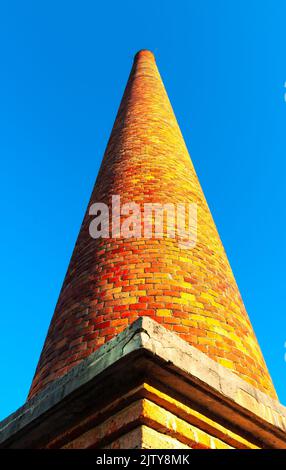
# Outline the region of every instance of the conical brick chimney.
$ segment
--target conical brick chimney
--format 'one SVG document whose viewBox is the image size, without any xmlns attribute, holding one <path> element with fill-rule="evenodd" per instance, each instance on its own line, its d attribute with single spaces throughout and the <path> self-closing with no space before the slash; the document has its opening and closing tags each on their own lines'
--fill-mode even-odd
<svg viewBox="0 0 286 470">
<path fill-rule="evenodd" d="M 130 76 L 76 244 L 26 403 L 0 423 L 0 448 L 65 449 L 104 449 L 104 456 L 114 456 L 113 449 L 231 449 L 286 448 L 286 409 L 278 402 L 274 388 L 222 245 L 151 52 L 143 49 L 136 55 Z M 192 208 L 185 235 L 181 231 L 184 225 L 183 208 L 188 212 L 188 204 Z M 164 218 L 158 210 L 158 205 L 167 210 Z M 144 209 L 156 204 L 153 214 Z"/>
<path fill-rule="evenodd" d="M 149 316 L 258 389 L 275 398 L 276 394 L 220 239 L 156 65 L 154 57 L 150 51 L 142 50 L 135 57 L 133 66 L 75 247 L 33 381 L 29 397 L 34 396 L 57 378 L 63 376 L 73 367 L 140 317 Z M 178 237 L 173 238 L 115 237 L 93 239 L 90 234 L 90 224 L 93 217 L 89 213 L 91 205 L 96 202 L 107 203 L 110 208 L 113 195 L 121 196 L 120 202 L 185 204 L 190 203 L 197 205 L 197 238 L 195 246 L 187 249 L 178 245 Z"/>
</svg>

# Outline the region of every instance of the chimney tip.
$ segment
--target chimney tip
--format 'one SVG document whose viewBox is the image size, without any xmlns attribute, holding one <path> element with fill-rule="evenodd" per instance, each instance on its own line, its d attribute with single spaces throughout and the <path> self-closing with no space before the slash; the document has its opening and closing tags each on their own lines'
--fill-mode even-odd
<svg viewBox="0 0 286 470">
<path fill-rule="evenodd" d="M 153 52 L 149 50 L 145 49 L 141 49 L 135 54 L 134 61 L 138 60 L 140 58 L 148 58 L 154 60 L 155 60 L 155 58 Z"/>
</svg>

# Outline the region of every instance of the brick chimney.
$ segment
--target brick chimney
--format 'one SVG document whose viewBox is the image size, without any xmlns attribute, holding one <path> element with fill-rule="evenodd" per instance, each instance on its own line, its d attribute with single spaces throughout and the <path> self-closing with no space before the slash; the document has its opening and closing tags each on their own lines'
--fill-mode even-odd
<svg viewBox="0 0 286 470">
<path fill-rule="evenodd" d="M 44 401 L 48 410 L 54 406 L 66 416 L 68 404 L 60 406 L 66 395 L 71 399 L 77 389 L 77 408 L 83 410 L 71 421 L 62 419 L 62 428 L 55 427 L 55 423 L 42 419 L 43 433 L 12 436 L 8 433 L 4 441 L 18 446 L 51 447 L 181 447 L 279 447 L 285 444 L 285 410 L 277 401 L 277 396 L 219 236 L 151 51 L 141 50 L 136 54 L 133 65 L 57 303 L 25 407 L 33 406 L 34 411 Z M 195 240 L 191 247 L 182 246 L 177 229 L 171 238 L 165 232 L 159 237 L 144 237 L 144 229 L 154 221 L 152 216 L 148 218 L 143 210 L 146 204 L 171 204 L 176 208 L 188 203 L 197 208 L 195 224 Z M 111 212 L 115 195 L 117 207 L 130 202 L 140 206 L 140 235 L 127 238 L 118 232 L 118 220 L 106 238 L 94 238 L 89 228 L 96 214 L 90 212 L 94 203 L 105 203 Z M 93 390 L 100 390 L 101 396 L 87 392 L 91 380 L 96 381 Z M 231 403 L 236 411 L 223 411 L 222 404 Z M 256 428 L 251 421 L 253 412 L 257 416 Z M 40 407 L 34 416 L 44 416 Z M 104 360 L 105 367 L 93 368 Z M 121 214 L 119 227 L 127 217 Z M 111 371 L 116 382 L 110 383 Z M 58 394 L 48 403 L 56 389 Z M 178 376 L 185 377 L 180 385 Z M 166 217 L 162 226 L 166 229 Z"/>
</svg>

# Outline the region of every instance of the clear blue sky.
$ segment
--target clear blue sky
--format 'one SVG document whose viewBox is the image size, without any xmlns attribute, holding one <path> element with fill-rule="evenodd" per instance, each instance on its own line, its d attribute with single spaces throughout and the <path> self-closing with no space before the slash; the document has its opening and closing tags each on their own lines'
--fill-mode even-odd
<svg viewBox="0 0 286 470">
<path fill-rule="evenodd" d="M 284 100 L 286 73 L 286 0 L 207 0 L 81 1 L 11 1 L 0 6 L 0 99 L 1 215 L 0 248 L 1 252 L 0 417 L 4 417 L 21 405 L 26 397 L 82 219 L 132 63 L 134 53 L 141 48 L 153 49 L 163 79 L 231 263 L 245 303 L 281 400 L 286 405 L 284 346 L 286 339 L 285 293 L 286 240 L 285 206 L 286 104 Z"/>
</svg>

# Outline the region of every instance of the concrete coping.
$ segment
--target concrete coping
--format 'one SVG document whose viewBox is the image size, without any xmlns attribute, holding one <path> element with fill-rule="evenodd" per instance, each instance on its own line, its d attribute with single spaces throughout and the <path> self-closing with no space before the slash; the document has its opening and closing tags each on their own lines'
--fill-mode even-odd
<svg viewBox="0 0 286 470">
<path fill-rule="evenodd" d="M 286 443 L 286 408 L 277 401 L 257 389 L 236 375 L 232 371 L 217 363 L 206 355 L 148 317 L 141 317 L 119 334 L 88 357 L 62 377 L 53 382 L 0 423 L 0 447 L 5 447 L 6 442 L 13 440 L 18 433 L 22 432 L 45 414 L 51 411 L 65 399 L 70 397 L 74 392 L 78 392 L 95 378 L 99 379 L 106 370 L 131 357 L 134 353 L 141 354 L 147 354 L 151 360 L 159 361 L 162 369 L 183 377 L 185 382 L 187 381 L 205 392 L 206 401 L 210 400 L 210 396 L 219 404 L 232 409 L 231 413 L 239 413 L 256 424 L 255 426 L 266 427 L 270 433 L 279 434 L 279 439 Z"/>
</svg>

